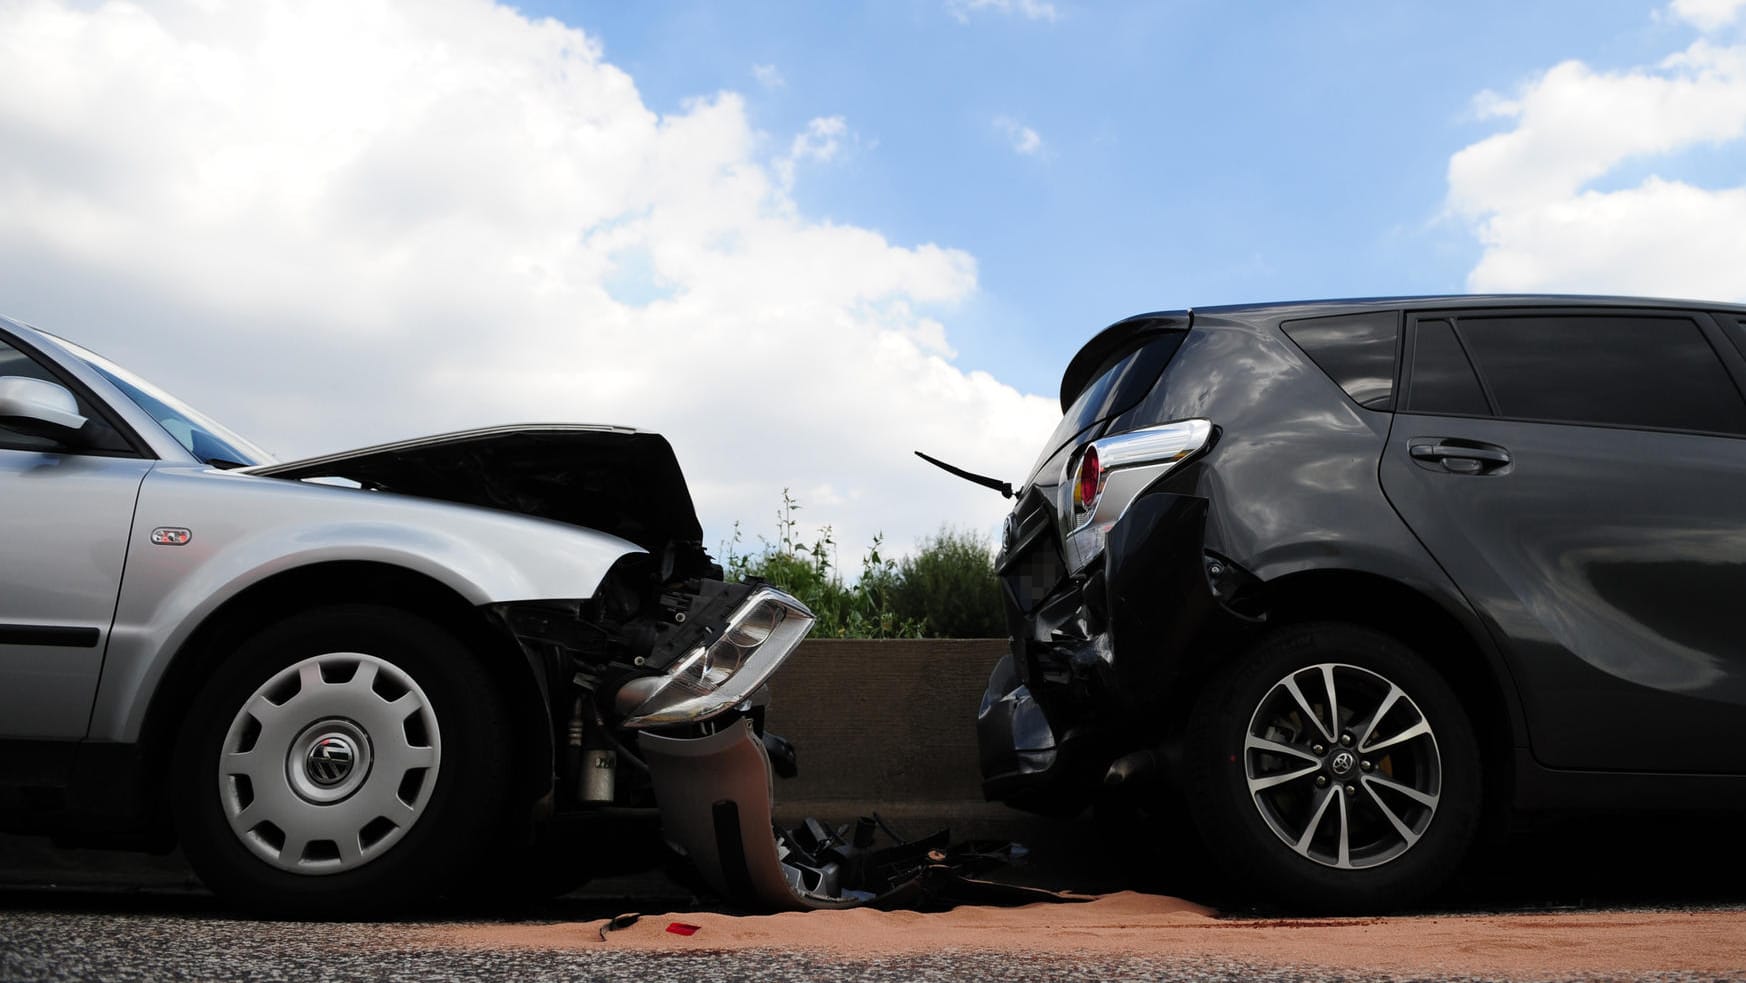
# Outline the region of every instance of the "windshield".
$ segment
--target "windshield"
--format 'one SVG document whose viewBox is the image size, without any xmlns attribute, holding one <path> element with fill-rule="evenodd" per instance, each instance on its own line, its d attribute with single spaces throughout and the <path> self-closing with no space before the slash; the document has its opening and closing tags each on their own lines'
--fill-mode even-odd
<svg viewBox="0 0 1746 983">
<path fill-rule="evenodd" d="M 254 466 L 274 462 L 272 457 L 251 443 L 160 389 L 100 356 L 64 339 L 56 338 L 56 342 L 108 380 L 200 461 L 220 467 Z"/>
</svg>

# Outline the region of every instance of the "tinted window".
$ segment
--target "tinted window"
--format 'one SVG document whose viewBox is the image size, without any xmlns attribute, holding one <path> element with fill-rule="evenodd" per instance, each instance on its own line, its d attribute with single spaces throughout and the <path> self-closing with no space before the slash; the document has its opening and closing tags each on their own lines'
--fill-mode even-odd
<svg viewBox="0 0 1746 983">
<path fill-rule="evenodd" d="M 1129 410 L 1146 396 L 1181 345 L 1186 331 L 1170 331 L 1150 341 L 1117 361 L 1088 385 L 1066 412 L 1045 447 L 1032 472 L 1065 443 L 1089 426 Z"/>
<path fill-rule="evenodd" d="M 1392 409 L 1392 395 L 1399 316 L 1391 312 L 1373 314 L 1340 316 L 1289 321 L 1281 327 L 1295 343 L 1360 406 L 1381 410 Z"/>
<path fill-rule="evenodd" d="M 1659 317 L 1551 315 L 1534 317 L 1458 318 L 1458 334 L 1496 403 L 1498 415 L 1515 418 L 1746 434 L 1746 404 L 1696 323 L 1683 318 Z"/>
<path fill-rule="evenodd" d="M 61 441 L 54 438 L 23 433 L 0 424 L 0 448 L 18 450 L 84 450 L 108 452 L 125 452 L 131 450 L 127 442 L 94 411 L 87 401 L 75 395 L 79 414 L 88 418 L 85 427 L 81 430 L 77 448 L 71 448 Z M 20 350 L 0 338 L 0 377 L 13 376 L 41 380 L 64 386 L 64 381 Z"/>
<path fill-rule="evenodd" d="M 1408 384 L 1407 407 L 1409 411 L 1486 417 L 1491 411 L 1476 375 L 1449 322 L 1438 320 L 1420 322 L 1416 327 L 1411 377 Z"/>
</svg>

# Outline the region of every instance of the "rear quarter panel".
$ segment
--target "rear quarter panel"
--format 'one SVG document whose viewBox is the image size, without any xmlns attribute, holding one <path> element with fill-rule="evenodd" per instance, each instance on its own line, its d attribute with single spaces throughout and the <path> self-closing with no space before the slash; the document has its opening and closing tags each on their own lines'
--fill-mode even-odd
<svg viewBox="0 0 1746 983">
<path fill-rule="evenodd" d="M 1400 518 L 1382 492 L 1379 470 L 1392 419 L 1390 413 L 1360 408 L 1278 328 L 1286 320 L 1339 313 L 1320 306 L 1305 309 L 1273 308 L 1262 314 L 1196 314 L 1191 332 L 1151 395 L 1112 425 L 1111 432 L 1188 418 L 1207 418 L 1219 428 L 1216 443 L 1199 461 L 1166 479 L 1170 491 L 1207 498 L 1206 547 L 1227 557 L 1265 583 L 1308 571 L 1348 571 L 1382 576 L 1423 594 L 1455 617 L 1482 651 L 1506 690 L 1518 743 L 1523 742 L 1518 704 L 1508 672 L 1459 590 Z"/>
</svg>

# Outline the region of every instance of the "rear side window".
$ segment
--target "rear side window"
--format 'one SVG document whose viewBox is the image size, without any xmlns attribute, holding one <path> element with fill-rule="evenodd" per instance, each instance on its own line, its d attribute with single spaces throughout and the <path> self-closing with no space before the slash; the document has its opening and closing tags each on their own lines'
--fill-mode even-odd
<svg viewBox="0 0 1746 983">
<path fill-rule="evenodd" d="M 1284 322 L 1281 326 L 1287 335 L 1360 406 L 1375 410 L 1392 410 L 1395 361 L 1400 319 L 1396 312 L 1382 312 L 1373 314 L 1333 316 Z"/>
<path fill-rule="evenodd" d="M 1499 416 L 1523 419 L 1711 432 L 1746 433 L 1746 403 L 1696 322 L 1677 317 L 1577 315 L 1460 317 L 1454 328 L 1491 396 Z"/>
</svg>

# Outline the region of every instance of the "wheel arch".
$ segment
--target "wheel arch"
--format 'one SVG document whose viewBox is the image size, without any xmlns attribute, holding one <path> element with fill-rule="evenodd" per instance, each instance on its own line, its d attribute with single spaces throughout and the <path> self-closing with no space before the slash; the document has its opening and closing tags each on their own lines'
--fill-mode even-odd
<svg viewBox="0 0 1746 983">
<path fill-rule="evenodd" d="M 303 611 L 338 603 L 380 604 L 424 618 L 455 634 L 469 651 L 482 655 L 481 664 L 498 685 L 512 724 L 516 744 L 514 760 L 520 764 L 513 785 L 517 809 L 525 801 L 529 806 L 550 791 L 554 757 L 551 717 L 537 669 L 509 633 L 450 587 L 422 573 L 389 564 L 365 561 L 330 561 L 285 570 L 246 588 L 207 615 L 171 657 L 147 708 L 139 737 L 146 789 L 163 790 L 179 726 L 211 671 L 245 638 L 266 626 Z M 160 800 L 149 804 L 155 821 L 167 822 L 167 802 Z"/>
<path fill-rule="evenodd" d="M 1459 616 L 1424 592 L 1381 575 L 1351 570 L 1312 570 L 1287 575 L 1265 584 L 1260 600 L 1267 613 L 1267 632 L 1310 622 L 1339 622 L 1369 628 L 1390 636 L 1425 658 L 1449 683 L 1469 715 L 1480 749 L 1486 777 L 1485 794 L 1494 818 L 1513 801 L 1517 747 L 1527 744 L 1522 711 L 1506 669 L 1478 625 L 1466 625 Z"/>
</svg>

